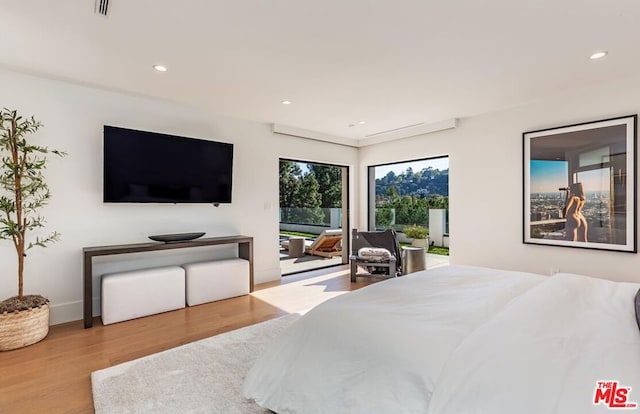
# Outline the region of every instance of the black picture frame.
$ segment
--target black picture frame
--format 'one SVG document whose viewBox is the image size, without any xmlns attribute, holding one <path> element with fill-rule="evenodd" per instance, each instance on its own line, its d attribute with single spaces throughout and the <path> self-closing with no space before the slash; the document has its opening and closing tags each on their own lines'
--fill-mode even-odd
<svg viewBox="0 0 640 414">
<path fill-rule="evenodd" d="M 523 243 L 637 253 L 637 117 L 637 114 L 527 132 L 523 132 Z"/>
</svg>

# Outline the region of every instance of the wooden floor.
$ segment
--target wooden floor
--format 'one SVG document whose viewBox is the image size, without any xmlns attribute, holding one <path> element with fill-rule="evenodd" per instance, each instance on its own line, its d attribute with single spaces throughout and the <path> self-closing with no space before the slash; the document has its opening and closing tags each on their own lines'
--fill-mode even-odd
<svg viewBox="0 0 640 414">
<path fill-rule="evenodd" d="M 20 350 L 0 352 L 0 413 L 93 413 L 93 405 L 90 378 L 91 372 L 207 337 L 291 313 L 308 309 L 330 298 L 374 282 L 376 279 L 358 278 L 358 283 L 350 284 L 348 267 L 343 266 L 285 277 L 279 281 L 256 286 L 256 291 L 250 295 L 207 304 L 111 325 L 103 326 L 97 317 L 91 329 L 83 329 L 81 320 L 51 327 L 48 337 L 42 342 Z"/>
</svg>

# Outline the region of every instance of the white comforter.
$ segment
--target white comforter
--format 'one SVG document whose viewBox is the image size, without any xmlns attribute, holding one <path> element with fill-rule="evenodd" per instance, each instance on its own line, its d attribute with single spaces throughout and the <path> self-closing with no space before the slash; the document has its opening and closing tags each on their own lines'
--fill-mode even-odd
<svg viewBox="0 0 640 414">
<path fill-rule="evenodd" d="M 520 414 L 575 414 L 612 412 L 606 400 L 593 405 L 598 382 L 617 382 L 617 387 L 631 387 L 626 404 L 640 403 L 640 332 L 636 324 L 633 298 L 640 284 L 620 283 L 561 273 L 552 277 L 479 268 L 451 266 L 386 281 L 332 300 L 315 308 L 293 325 L 287 334 L 279 338 L 254 365 L 245 382 L 244 394 L 263 406 L 279 413 L 339 413 Z M 640 412 L 638 408 L 618 412 Z"/>
<path fill-rule="evenodd" d="M 280 414 L 293 413 L 350 413 L 426 413 L 436 381 L 455 348 L 479 326 L 497 314 L 512 300 L 546 280 L 544 276 L 471 267 L 449 266 L 381 282 L 321 304 L 302 317 L 260 357 L 245 380 L 244 394 L 262 406 Z"/>
<path fill-rule="evenodd" d="M 557 274 L 512 302 L 493 318 L 469 335 L 450 357 L 438 379 L 428 413 L 440 414 L 490 413 L 547 414 L 555 413 L 570 414 L 604 413 L 617 411 L 636 412 L 640 410 L 612 409 L 603 401 L 594 406 L 595 389 L 598 381 L 618 381 L 618 387 L 632 387 L 626 403 L 640 403 L 640 332 L 636 323 L 633 301 L 640 284 L 620 283 L 568 274 Z"/>
</svg>

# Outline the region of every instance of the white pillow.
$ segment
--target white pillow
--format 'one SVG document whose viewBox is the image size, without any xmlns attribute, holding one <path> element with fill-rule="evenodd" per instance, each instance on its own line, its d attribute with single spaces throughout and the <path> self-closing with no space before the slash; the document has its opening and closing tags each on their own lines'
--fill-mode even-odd
<svg viewBox="0 0 640 414">
<path fill-rule="evenodd" d="M 364 247 L 358 250 L 358 256 L 362 257 L 373 258 L 383 259 L 387 259 L 391 257 L 391 253 L 387 249 L 381 248 Z"/>
</svg>

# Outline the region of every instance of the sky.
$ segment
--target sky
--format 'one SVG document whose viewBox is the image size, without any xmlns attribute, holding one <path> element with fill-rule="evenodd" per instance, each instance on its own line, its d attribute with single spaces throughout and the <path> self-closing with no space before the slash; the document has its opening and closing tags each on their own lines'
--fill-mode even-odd
<svg viewBox="0 0 640 414">
<path fill-rule="evenodd" d="M 449 168 L 449 161 L 448 157 L 443 157 L 426 160 L 403 162 L 403 163 L 379 166 L 375 166 L 375 178 L 378 179 L 386 176 L 391 170 L 397 175 L 404 173 L 410 167 L 416 172 L 421 170 L 430 166 L 434 169 L 441 170 L 445 170 Z"/>
<path fill-rule="evenodd" d="M 530 167 L 530 193 L 544 193 L 557 192 L 559 188 L 567 187 L 569 178 L 568 169 L 568 162 L 564 161 L 531 160 Z M 610 169 L 604 168 L 578 173 L 577 181 L 583 183 L 584 191 L 609 191 Z"/>
<path fill-rule="evenodd" d="M 559 188 L 568 187 L 568 162 L 564 161 L 530 160 L 530 191 L 533 193 L 542 193 L 557 192 Z"/>
</svg>

